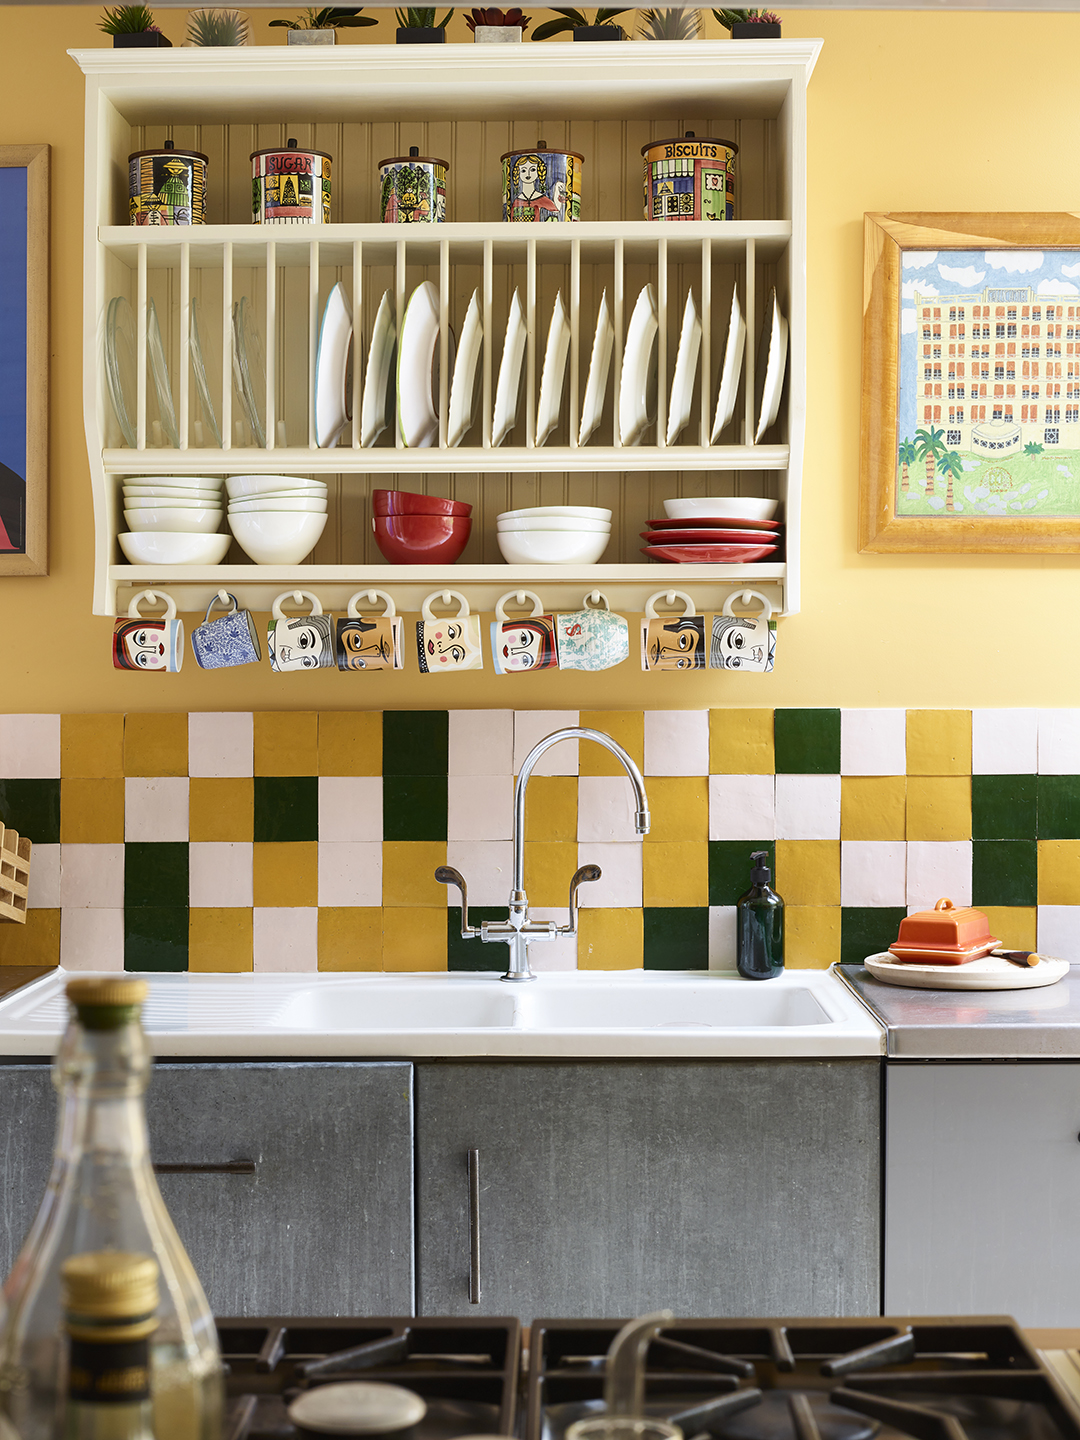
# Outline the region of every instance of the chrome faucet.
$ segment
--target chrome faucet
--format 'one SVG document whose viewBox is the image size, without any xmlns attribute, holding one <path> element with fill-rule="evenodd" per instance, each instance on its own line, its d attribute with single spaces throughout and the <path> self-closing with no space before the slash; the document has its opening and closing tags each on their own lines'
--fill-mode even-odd
<svg viewBox="0 0 1080 1440">
<path fill-rule="evenodd" d="M 637 765 L 622 747 L 606 733 L 584 727 L 568 727 L 553 732 L 542 739 L 531 749 L 521 766 L 515 786 L 513 828 L 513 875 L 507 921 L 485 921 L 478 927 L 468 924 L 467 882 L 455 868 L 443 865 L 435 870 L 436 881 L 459 887 L 461 898 L 462 939 L 480 938 L 485 943 L 506 943 L 509 947 L 509 967 L 503 979 L 509 981 L 529 981 L 536 978 L 529 965 L 528 944 L 533 941 L 552 941 L 561 936 L 572 936 L 577 933 L 578 889 L 582 883 L 599 880 L 602 872 L 597 865 L 584 865 L 577 870 L 570 882 L 568 925 L 559 927 L 555 921 L 531 920 L 524 885 L 524 826 L 526 789 L 537 760 L 556 743 L 570 739 L 589 739 L 608 749 L 621 762 L 634 789 L 636 801 L 635 827 L 638 834 L 648 834 L 650 821 L 644 782 Z"/>
</svg>

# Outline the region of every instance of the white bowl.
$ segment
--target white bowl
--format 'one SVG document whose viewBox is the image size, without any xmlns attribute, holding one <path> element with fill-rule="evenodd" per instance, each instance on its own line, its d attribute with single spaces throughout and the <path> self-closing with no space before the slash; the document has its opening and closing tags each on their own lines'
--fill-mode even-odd
<svg viewBox="0 0 1080 1440">
<path fill-rule="evenodd" d="M 123 485 L 128 486 L 161 486 L 180 489 L 208 489 L 220 491 L 223 483 L 223 476 L 150 475 L 152 476 L 124 476 Z"/>
<path fill-rule="evenodd" d="M 497 517 L 498 520 L 525 518 L 542 518 L 546 517 L 575 518 L 608 521 L 612 520 L 612 510 L 599 507 L 576 506 L 548 506 L 530 507 L 504 512 Z"/>
<path fill-rule="evenodd" d="M 224 509 L 218 499 L 184 497 L 168 498 L 152 498 L 137 496 L 130 497 L 124 496 L 124 510 L 152 511 L 165 508 L 181 510 L 214 509 L 220 515 Z"/>
<path fill-rule="evenodd" d="M 590 534 L 542 531 L 509 532 L 501 531 L 497 533 L 498 545 L 505 560 L 511 564 L 540 564 L 591 565 L 598 561 L 606 548 L 610 538 L 609 534 Z"/>
<path fill-rule="evenodd" d="M 327 523 L 327 515 L 310 514 L 258 512 L 253 514 L 229 513 L 229 524 L 235 538 L 250 558 L 258 564 L 292 565 L 301 563 L 308 555 L 320 537 Z"/>
<path fill-rule="evenodd" d="M 326 482 L 305 477 L 274 475 L 234 475 L 226 478 L 225 487 L 230 497 L 262 495 L 268 491 L 279 490 L 285 488 L 307 490 L 317 489 L 322 491 L 326 490 Z"/>
<path fill-rule="evenodd" d="M 158 531 L 185 533 L 210 534 L 219 530 L 223 513 L 220 508 L 176 509 L 170 507 L 138 510 L 125 509 L 124 517 L 130 532 L 139 533 Z"/>
<path fill-rule="evenodd" d="M 311 500 L 326 500 L 328 492 L 324 485 L 321 489 L 283 489 L 264 492 L 258 495 L 230 497 L 228 503 L 232 506 L 240 504 L 255 504 L 265 501 L 275 501 L 296 499 Z"/>
<path fill-rule="evenodd" d="M 244 514 L 270 512 L 283 513 L 281 512 L 327 514 L 328 503 L 326 499 L 278 499 L 261 498 L 248 501 L 229 503 L 229 514 Z"/>
<path fill-rule="evenodd" d="M 611 526 L 610 521 L 555 517 L 526 517 L 515 519 L 498 518 L 497 523 L 497 531 L 502 533 L 517 532 L 536 532 L 543 531 L 588 534 L 610 534 Z"/>
<path fill-rule="evenodd" d="M 118 537 L 123 554 L 132 564 L 206 566 L 218 564 L 224 558 L 232 539 L 228 534 L 198 534 L 167 532 L 148 533 L 122 533 Z"/>
<path fill-rule="evenodd" d="M 687 520 L 697 517 L 718 517 L 753 520 L 770 520 L 774 518 L 779 505 L 777 500 L 743 497 L 696 497 L 664 500 L 665 516 L 670 519 Z"/>
<path fill-rule="evenodd" d="M 141 486 L 125 485 L 122 492 L 126 498 L 154 499 L 167 503 L 178 500 L 208 500 L 220 505 L 223 492 L 217 489 L 191 487 L 187 488 L 159 486 Z"/>
</svg>

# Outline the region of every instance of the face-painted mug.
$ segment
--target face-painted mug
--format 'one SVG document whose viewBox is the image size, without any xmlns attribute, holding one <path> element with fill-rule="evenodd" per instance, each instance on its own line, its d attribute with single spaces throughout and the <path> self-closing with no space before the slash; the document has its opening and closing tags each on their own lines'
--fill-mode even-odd
<svg viewBox="0 0 1080 1440">
<path fill-rule="evenodd" d="M 261 652 L 257 631 L 251 612 L 240 609 L 236 597 L 228 592 L 220 589 L 208 605 L 203 623 L 192 632 L 191 641 L 196 661 L 201 668 L 225 668 L 260 662 Z M 226 614 L 211 620 L 211 611 L 219 604 L 230 608 Z"/>
<path fill-rule="evenodd" d="M 582 610 L 557 614 L 556 625 L 559 664 L 561 669 L 596 672 L 609 669 L 627 659 L 629 655 L 629 627 L 625 618 L 610 611 L 606 597 L 597 589 L 583 596 Z"/>
<path fill-rule="evenodd" d="M 642 670 L 680 671 L 706 668 L 705 616 L 696 613 L 693 599 L 683 591 L 659 591 L 648 598 L 641 627 Z M 679 599 L 685 603 L 685 611 L 681 616 L 673 614 L 658 616 L 654 606 L 659 599 L 671 606 Z"/>
<path fill-rule="evenodd" d="M 757 599 L 763 607 L 758 616 L 734 616 L 732 608 L 736 597 L 734 592 L 727 596 L 721 614 L 713 617 L 709 665 L 712 669 L 736 669 L 759 673 L 771 672 L 774 667 L 776 636 L 776 622 L 771 619 L 772 607 L 768 598 L 759 592 L 745 589 L 738 597 L 743 606 Z"/>
<path fill-rule="evenodd" d="M 484 669 L 479 616 L 470 615 L 468 601 L 460 592 L 447 590 L 430 594 L 422 603 L 422 619 L 416 625 L 418 663 L 422 673 L 443 673 L 454 671 Z M 447 605 L 455 599 L 461 608 L 455 617 L 436 617 L 431 609 L 432 601 Z"/>
<path fill-rule="evenodd" d="M 543 613 L 543 606 L 538 596 L 528 590 L 505 593 L 496 603 L 496 620 L 491 623 L 491 647 L 494 670 L 500 675 L 534 670 L 555 669 L 559 666 L 555 615 Z M 506 615 L 505 606 L 508 601 L 524 606 L 530 600 L 533 606 L 529 617 L 510 618 Z"/>
<path fill-rule="evenodd" d="M 113 664 L 116 669 L 176 672 L 181 671 L 184 655 L 184 624 L 178 617 L 174 600 L 162 592 L 144 590 L 136 594 L 130 602 L 127 616 L 115 619 L 113 636 Z M 163 616 L 145 619 L 140 615 L 139 604 L 144 598 L 150 605 L 164 601 L 166 608 Z"/>
<path fill-rule="evenodd" d="M 332 619 L 322 613 L 321 603 L 313 593 L 301 590 L 280 594 L 272 603 L 272 620 L 268 623 L 267 640 L 272 671 L 279 673 L 320 668 L 334 668 L 335 660 Z M 306 599 L 312 605 L 308 616 L 287 617 L 280 608 L 284 600 L 299 604 Z"/>
<path fill-rule="evenodd" d="M 394 601 L 388 593 L 373 589 L 355 593 L 348 602 L 347 615 L 336 622 L 336 657 L 338 669 L 344 671 L 403 669 L 403 620 L 396 615 Z M 360 615 L 358 605 L 362 598 L 369 604 L 381 599 L 386 606 L 382 615 L 366 617 Z"/>
</svg>

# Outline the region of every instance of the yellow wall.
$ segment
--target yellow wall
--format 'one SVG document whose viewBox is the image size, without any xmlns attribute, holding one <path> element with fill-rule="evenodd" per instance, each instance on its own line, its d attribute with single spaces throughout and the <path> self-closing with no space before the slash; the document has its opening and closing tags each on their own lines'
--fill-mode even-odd
<svg viewBox="0 0 1080 1440">
<path fill-rule="evenodd" d="M 109 659 L 110 621 L 91 616 L 91 505 L 82 429 L 80 393 L 82 76 L 65 49 L 99 44 L 96 6 L 3 6 L 5 62 L 0 134 L 3 143 L 46 142 L 53 146 L 50 577 L 0 580 L 0 710 L 10 712 L 454 707 L 669 708 L 716 706 L 1067 706 L 1080 704 L 1079 668 L 1070 659 L 1079 556 L 862 556 L 856 550 L 863 212 L 869 210 L 1061 210 L 1080 200 L 1080 112 L 1075 101 L 1080 15 L 898 12 L 788 12 L 784 34 L 825 37 L 825 46 L 810 88 L 808 417 L 804 512 L 802 613 L 780 623 L 777 671 L 772 675 L 642 675 L 634 660 L 604 675 L 422 677 L 415 672 L 348 679 L 330 671 L 279 677 L 265 667 L 201 673 L 190 658 L 181 676 L 152 677 L 114 672 Z M 264 28 L 275 12 L 255 11 L 255 41 L 278 43 L 283 33 Z M 163 11 L 158 18 L 174 42 L 181 38 L 183 11 Z M 388 38 L 392 13 L 383 10 L 380 27 L 345 39 Z M 450 38 L 467 36 L 459 11 Z"/>
</svg>

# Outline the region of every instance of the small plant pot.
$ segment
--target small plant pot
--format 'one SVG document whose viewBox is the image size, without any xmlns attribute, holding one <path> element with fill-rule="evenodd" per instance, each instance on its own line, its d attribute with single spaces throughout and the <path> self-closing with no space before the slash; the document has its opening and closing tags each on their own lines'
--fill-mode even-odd
<svg viewBox="0 0 1080 1440">
<path fill-rule="evenodd" d="M 113 48 L 171 48 L 172 43 L 165 35 L 155 31 L 113 34 Z"/>
<path fill-rule="evenodd" d="M 741 38 L 757 39 L 762 38 L 781 38 L 781 23 L 760 23 L 738 22 L 732 25 L 730 34 L 732 39 Z"/>
<path fill-rule="evenodd" d="M 299 46 L 333 46 L 336 42 L 336 31 L 332 28 L 321 28 L 317 29 L 287 30 L 287 44 Z"/>
<path fill-rule="evenodd" d="M 599 42 L 621 41 L 625 40 L 625 32 L 623 27 L 615 25 L 588 25 L 574 28 L 571 33 L 574 41 L 592 41 Z"/>
<path fill-rule="evenodd" d="M 521 43 L 523 30 L 521 26 L 507 26 L 481 25 L 477 24 L 474 31 L 474 39 L 476 43 L 493 44 Z"/>
<path fill-rule="evenodd" d="M 396 44 L 418 44 L 445 43 L 445 27 L 399 27 L 396 32 Z"/>
</svg>

